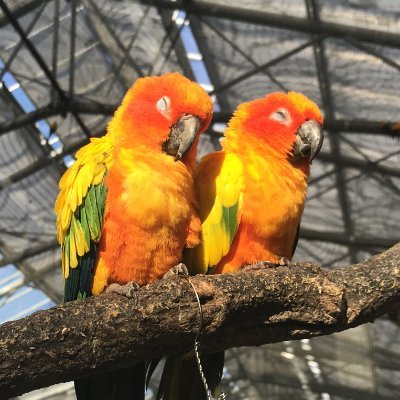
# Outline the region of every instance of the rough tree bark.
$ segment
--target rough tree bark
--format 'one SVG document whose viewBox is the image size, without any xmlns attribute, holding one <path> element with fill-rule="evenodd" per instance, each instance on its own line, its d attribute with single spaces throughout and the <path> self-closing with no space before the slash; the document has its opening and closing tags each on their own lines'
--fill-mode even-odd
<svg viewBox="0 0 400 400">
<path fill-rule="evenodd" d="M 116 295 L 105 295 L 61 305 L 14 322 L 9 322 L 0 326 L 0 398 L 6 398 L 48 385 L 166 355 L 182 353 L 191 348 L 199 327 L 199 310 L 192 286 L 184 276 L 160 281 L 140 289 L 136 301 Z M 200 298 L 203 312 L 201 347 L 203 351 L 211 352 L 238 346 L 263 344 L 323 335 L 343 330 L 368 322 L 400 305 L 400 243 L 392 248 L 359 264 L 329 270 L 321 269 L 317 264 L 301 263 L 290 266 L 222 276 L 196 276 L 190 278 Z"/>
</svg>

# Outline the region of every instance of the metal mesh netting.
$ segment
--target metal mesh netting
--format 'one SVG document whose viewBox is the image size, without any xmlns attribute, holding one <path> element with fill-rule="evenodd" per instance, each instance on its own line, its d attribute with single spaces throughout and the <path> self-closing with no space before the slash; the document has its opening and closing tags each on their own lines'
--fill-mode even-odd
<svg viewBox="0 0 400 400">
<path fill-rule="evenodd" d="M 400 158 L 398 115 L 400 108 L 400 4 L 395 0 L 373 1 L 262 0 L 230 1 L 225 0 L 180 2 L 169 0 L 136 1 L 86 0 L 8 0 L 3 3 L 10 12 L 0 11 L 0 206 L 0 269 L 13 265 L 23 273 L 21 283 L 11 284 L 0 275 L 0 303 L 8 307 L 22 299 L 26 287 L 38 288 L 56 303 L 61 300 L 60 254 L 55 238 L 55 217 L 52 211 L 59 177 L 72 162 L 75 151 L 93 136 L 102 135 L 113 111 L 130 85 L 140 76 L 176 71 L 198 80 L 216 99 L 214 121 L 207 135 L 202 138 L 199 151 L 204 154 L 219 147 L 218 140 L 230 115 L 238 104 L 273 91 L 301 91 L 314 100 L 324 111 L 326 117 L 324 146 L 313 167 L 296 260 L 313 260 L 332 267 L 361 260 L 390 246 L 399 240 Z M 385 318 L 350 331 L 305 341 L 231 350 L 227 355 L 224 385 L 229 399 L 397 399 L 400 386 L 399 331 L 396 325 Z M 22 396 L 27 399 L 74 399 L 71 383 Z"/>
</svg>

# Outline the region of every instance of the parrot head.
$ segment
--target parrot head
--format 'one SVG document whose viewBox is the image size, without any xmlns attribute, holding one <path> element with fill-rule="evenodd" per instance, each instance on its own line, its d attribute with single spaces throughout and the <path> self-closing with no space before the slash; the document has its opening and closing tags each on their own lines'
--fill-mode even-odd
<svg viewBox="0 0 400 400">
<path fill-rule="evenodd" d="M 136 147 L 141 146 L 146 151 L 162 152 L 170 156 L 176 161 L 180 160 L 191 149 L 201 133 L 208 127 L 212 116 L 213 105 L 211 99 L 201 86 L 178 73 L 169 73 L 162 76 L 146 77 L 138 79 L 128 91 L 109 126 L 108 132 L 117 144 L 127 147 Z"/>
<path fill-rule="evenodd" d="M 323 118 L 318 106 L 304 95 L 295 92 L 283 93 L 277 92 L 269 94 L 262 98 L 240 105 L 229 123 L 229 129 L 237 132 L 241 131 L 256 138 L 269 146 L 275 153 L 287 159 L 293 163 L 303 160 L 311 161 L 318 153 L 322 145 L 323 139 L 322 126 Z"/>
</svg>

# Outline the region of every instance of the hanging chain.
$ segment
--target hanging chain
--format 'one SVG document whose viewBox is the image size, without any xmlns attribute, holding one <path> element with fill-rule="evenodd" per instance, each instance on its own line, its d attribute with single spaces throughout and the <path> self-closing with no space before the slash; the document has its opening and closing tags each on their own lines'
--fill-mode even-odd
<svg viewBox="0 0 400 400">
<path fill-rule="evenodd" d="M 194 351 L 195 357 L 199 372 L 206 394 L 208 400 L 227 400 L 226 393 L 221 393 L 219 397 L 216 399 L 213 397 L 209 388 L 206 378 L 204 374 L 199 352 L 199 348 L 200 342 L 198 339 L 203 327 L 203 314 L 201 305 L 199 297 L 197 292 L 194 286 L 191 281 L 189 276 L 187 276 L 188 281 L 192 287 L 198 304 L 200 317 L 199 320 L 199 326 L 198 331 L 195 338 L 194 345 Z"/>
</svg>

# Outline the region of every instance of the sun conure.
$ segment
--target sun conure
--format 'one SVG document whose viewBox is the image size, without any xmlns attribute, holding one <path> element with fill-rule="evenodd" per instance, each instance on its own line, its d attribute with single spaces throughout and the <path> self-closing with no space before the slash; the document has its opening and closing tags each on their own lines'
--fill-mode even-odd
<svg viewBox="0 0 400 400">
<path fill-rule="evenodd" d="M 302 94 L 291 92 L 287 93 L 272 93 L 262 98 L 240 105 L 229 122 L 222 143 L 223 150 L 205 156 L 197 167 L 194 175 L 196 196 L 199 206 L 202 229 L 200 245 L 187 251 L 184 259 L 191 273 L 234 273 L 247 265 L 263 261 L 275 264 L 285 263 L 285 259 L 291 260 L 297 243 L 299 225 L 303 211 L 311 162 L 321 148 L 323 138 L 321 129 L 323 118 L 317 105 Z M 167 359 L 158 395 L 165 400 L 206 399 L 193 356 L 189 355 Z M 223 365 L 223 353 L 202 356 L 203 369 L 214 398 L 218 397 L 219 383 Z"/>
<path fill-rule="evenodd" d="M 177 73 L 173 73 L 158 77 L 139 78 L 128 91 L 108 126 L 106 135 L 101 138 L 92 138 L 90 143 L 76 153 L 76 162 L 62 177 L 59 183 L 60 191 L 54 207 L 57 218 L 57 236 L 62 249 L 62 266 L 65 283 L 64 300 L 70 301 L 101 293 L 112 284 L 122 285 L 132 282 L 141 286 L 160 278 L 169 270 L 181 261 L 183 248 L 199 244 L 200 221 L 196 213 L 192 174 L 194 170 L 199 134 L 208 127 L 212 113 L 212 101 L 200 86 Z M 144 398 L 144 364 L 100 375 L 95 375 L 76 382 L 77 400 L 119 400 Z"/>
</svg>

